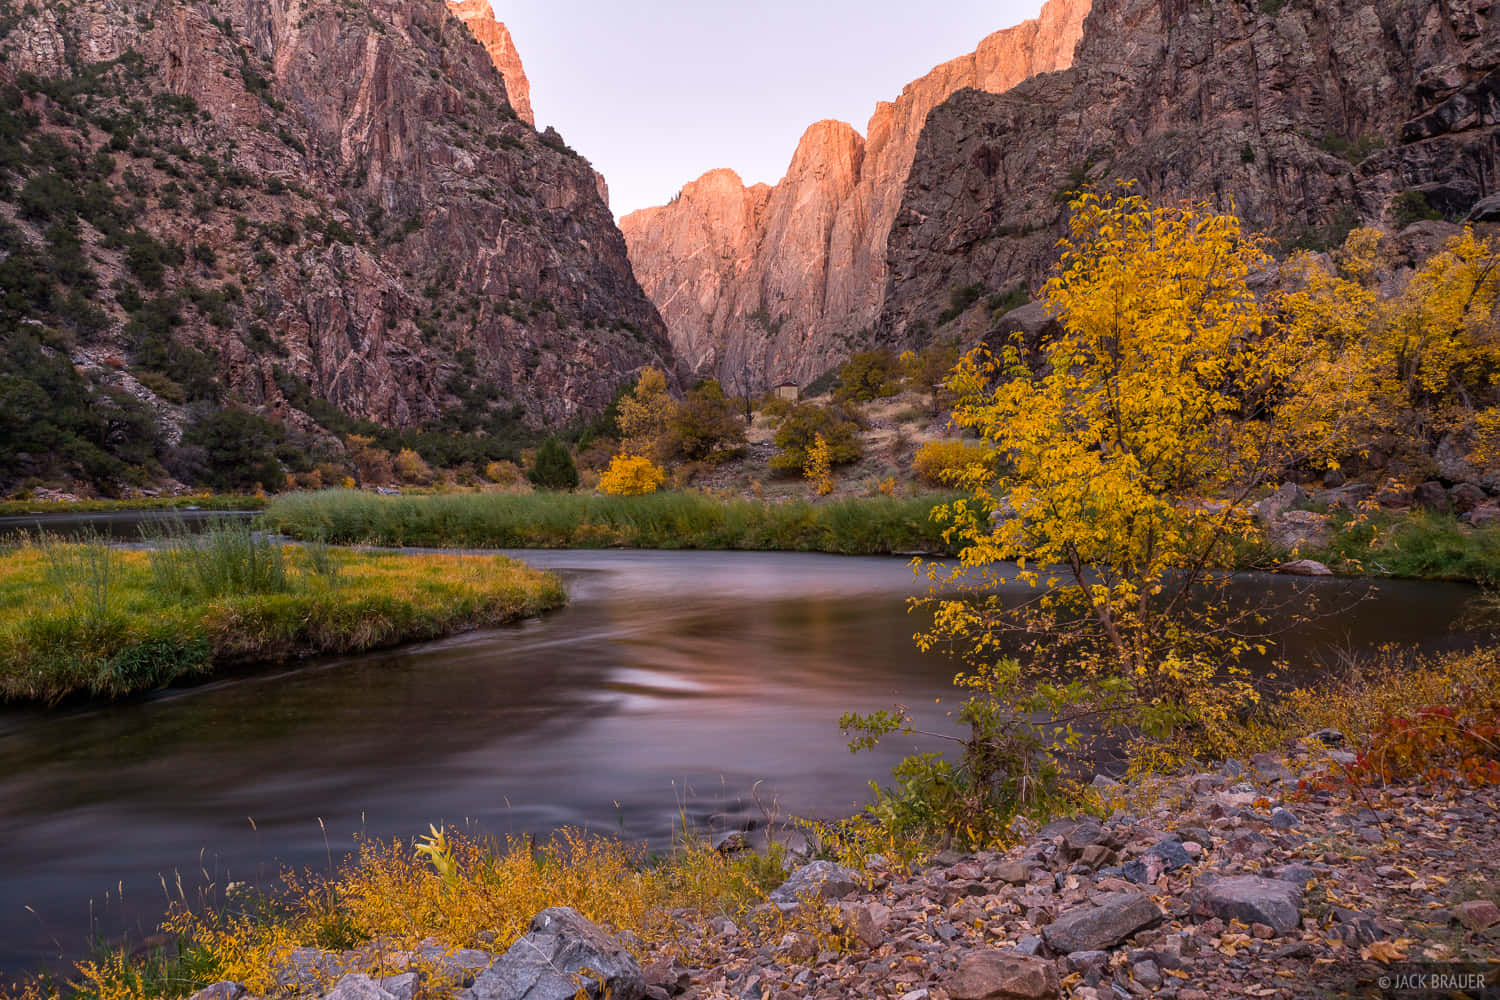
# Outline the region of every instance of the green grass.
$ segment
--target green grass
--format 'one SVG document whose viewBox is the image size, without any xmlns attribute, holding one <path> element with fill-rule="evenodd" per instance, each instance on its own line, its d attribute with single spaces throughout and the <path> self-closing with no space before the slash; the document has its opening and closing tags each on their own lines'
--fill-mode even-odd
<svg viewBox="0 0 1500 1000">
<path fill-rule="evenodd" d="M 700 493 L 670 492 L 631 497 L 552 493 L 520 494 L 472 494 L 390 498 L 352 491 L 335 490 L 277 497 L 261 516 L 265 527 L 299 538 L 401 546 L 464 546 L 510 548 L 621 548 L 814 551 L 845 554 L 876 554 L 950 551 L 929 511 L 950 497 L 899 498 L 877 497 L 826 502 L 765 503 L 742 500 L 722 500 Z"/>
<path fill-rule="evenodd" d="M 249 495 L 223 494 L 219 495 L 195 495 L 172 497 L 147 497 L 124 499 L 99 499 L 70 501 L 10 500 L 0 501 L 0 516 L 16 516 L 30 514 L 55 514 L 147 510 L 179 510 L 191 508 L 206 510 L 260 510 L 268 504 L 268 497 Z"/>
<path fill-rule="evenodd" d="M 23 542 L 0 554 L 0 700 L 55 702 L 76 694 L 108 699 L 154 688 L 231 663 L 276 662 L 307 654 L 355 652 L 526 617 L 561 604 L 566 599 L 558 579 L 503 557 L 421 556 L 330 551 L 320 546 L 283 548 L 252 536 L 246 527 L 230 525 L 199 536 L 175 535 L 151 551 L 120 551 L 95 540 L 67 543 L 51 539 Z"/>
<path fill-rule="evenodd" d="M 1473 528 L 1459 522 L 1455 516 L 1420 512 L 1401 516 L 1381 515 L 1361 520 L 1343 519 L 1336 537 L 1324 552 L 1311 554 L 1341 573 L 1437 580 L 1466 581 L 1490 586 L 1500 583 L 1500 527 Z"/>
</svg>

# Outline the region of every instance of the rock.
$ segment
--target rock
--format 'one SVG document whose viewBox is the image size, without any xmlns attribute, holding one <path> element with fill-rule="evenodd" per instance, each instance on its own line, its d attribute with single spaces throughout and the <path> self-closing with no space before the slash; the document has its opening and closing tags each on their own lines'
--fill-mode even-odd
<svg viewBox="0 0 1500 1000">
<path fill-rule="evenodd" d="M 1093 788 L 1105 791 L 1110 791 L 1120 788 L 1120 783 L 1115 779 L 1103 774 L 1096 774 L 1090 783 Z"/>
<path fill-rule="evenodd" d="M 1109 953 L 1103 950 L 1088 950 L 1074 952 L 1066 956 L 1066 965 L 1070 972 L 1084 972 L 1090 969 L 1097 969 L 1102 967 L 1109 961 Z"/>
<path fill-rule="evenodd" d="M 1316 874 L 1313 869 L 1304 865 L 1296 864 L 1290 864 L 1276 870 L 1273 877 L 1305 887 L 1312 881 Z"/>
<path fill-rule="evenodd" d="M 1043 929 L 1043 936 L 1049 946 L 1064 953 L 1110 948 L 1138 931 L 1153 926 L 1165 915 L 1146 895 L 1131 892 L 1108 895 L 1097 901 L 1097 905 L 1080 907 L 1069 911 Z"/>
<path fill-rule="evenodd" d="M 1302 510 L 1291 510 L 1277 516 L 1266 533 L 1269 543 L 1279 549 L 1291 552 L 1322 548 L 1332 540 L 1333 530 L 1328 515 Z"/>
<path fill-rule="evenodd" d="M 420 945 L 415 953 L 429 968 L 433 975 L 448 981 L 470 984 L 478 973 L 489 966 L 494 960 L 494 956 L 477 949 L 451 949 L 435 941 L 430 940 Z"/>
<path fill-rule="evenodd" d="M 1483 488 L 1475 484 L 1466 482 L 1453 486 L 1448 492 L 1449 505 L 1454 512 L 1461 515 L 1469 512 L 1485 503 L 1489 497 Z"/>
<path fill-rule="evenodd" d="M 1490 527 L 1500 522 L 1500 502 L 1490 500 L 1462 515 L 1460 520 L 1477 528 Z"/>
<path fill-rule="evenodd" d="M 714 843 L 714 849 L 721 854 L 730 854 L 739 853 L 749 849 L 749 842 L 745 833 L 741 831 L 729 831 L 717 838 Z"/>
<path fill-rule="evenodd" d="M 952 1000 L 1052 1000 L 1061 996 L 1061 987 L 1055 967 L 1050 961 L 1009 951 L 987 950 L 966 953 L 959 960 L 958 968 L 948 981 L 948 993 Z"/>
<path fill-rule="evenodd" d="M 1256 518 L 1266 525 L 1273 525 L 1288 512 L 1306 501 L 1307 497 L 1301 487 L 1294 483 L 1285 483 L 1270 495 L 1252 504 L 1250 509 Z"/>
<path fill-rule="evenodd" d="M 222 981 L 206 987 L 191 995 L 187 1000 L 239 1000 L 247 995 L 248 989 L 242 984 L 232 981 Z"/>
<path fill-rule="evenodd" d="M 1323 728 L 1308 735 L 1307 740 L 1321 745 L 1325 747 L 1340 747 L 1346 744 L 1347 740 L 1343 733 L 1336 729 L 1330 728 Z"/>
<path fill-rule="evenodd" d="M 1098 824 L 1090 822 L 1081 822 L 1074 825 L 1062 835 L 1061 854 L 1066 861 L 1074 861 L 1079 859 L 1087 847 L 1097 844 L 1105 836 Z"/>
<path fill-rule="evenodd" d="M 687 990 L 691 983 L 691 974 L 680 966 L 674 958 L 658 958 L 644 969 L 642 975 L 647 985 L 661 988 L 670 995 L 676 995 Z"/>
<path fill-rule="evenodd" d="M 415 1000 L 421 984 L 421 978 L 418 972 L 408 972 L 399 975 L 389 976 L 379 980 L 380 987 L 393 996 L 397 1000 Z"/>
<path fill-rule="evenodd" d="M 1467 930 L 1474 931 L 1484 930 L 1500 923 L 1500 906 L 1486 899 L 1464 901 L 1453 908 L 1458 920 Z"/>
<path fill-rule="evenodd" d="M 784 912 L 795 910 L 803 898 L 830 899 L 842 897 L 861 888 L 860 876 L 851 869 L 826 861 L 813 861 L 795 870 L 786 881 L 769 895 L 768 900 Z"/>
<path fill-rule="evenodd" d="M 1014 947 L 1019 954 L 1037 956 L 1043 947 L 1043 939 L 1037 935 L 1027 935 L 1020 938 Z"/>
<path fill-rule="evenodd" d="M 1277 571 L 1285 574 L 1305 576 L 1333 576 L 1332 571 L 1323 563 L 1309 559 L 1300 559 L 1282 564 L 1277 567 Z"/>
<path fill-rule="evenodd" d="M 1297 883 L 1249 875 L 1221 878 L 1202 892 L 1202 902 L 1213 916 L 1226 921 L 1236 919 L 1248 924 L 1259 922 L 1273 927 L 1278 934 L 1286 934 L 1300 926 L 1303 889 Z"/>
<path fill-rule="evenodd" d="M 319 985 L 332 980 L 344 971 L 344 963 L 340 957 L 314 947 L 298 947 L 289 952 L 286 961 L 275 971 L 275 977 L 279 985 L 296 990 Z"/>
<path fill-rule="evenodd" d="M 1272 826 L 1278 829 L 1285 830 L 1291 829 L 1298 825 L 1298 819 L 1294 813 L 1282 807 L 1278 807 L 1273 810 L 1270 818 Z"/>
<path fill-rule="evenodd" d="M 1251 756 L 1250 764 L 1257 778 L 1263 780 L 1280 781 L 1290 777 L 1291 773 L 1285 765 L 1283 759 L 1275 754 L 1267 753 L 1258 753 Z"/>
<path fill-rule="evenodd" d="M 1490 195 L 1475 202 L 1465 219 L 1466 222 L 1474 222 L 1478 223 L 1500 221 L 1500 195 Z"/>
<path fill-rule="evenodd" d="M 1413 501 L 1415 505 L 1423 509 L 1446 514 L 1450 509 L 1450 504 L 1448 492 L 1440 481 L 1428 481 L 1420 484 L 1413 490 Z"/>
<path fill-rule="evenodd" d="M 1084 848 L 1079 858 L 1080 862 L 1090 869 L 1094 869 L 1111 864 L 1116 856 L 1116 852 L 1108 847 L 1097 843 L 1091 844 Z"/>
<path fill-rule="evenodd" d="M 395 996 L 373 980 L 370 976 L 360 973 L 343 976 L 331 992 L 326 995 L 325 1000 L 396 1000 Z"/>
<path fill-rule="evenodd" d="M 899 211 L 915 149 L 929 111 L 963 87 L 1001 93 L 1030 76 L 1070 65 L 1089 0 L 1055 0 L 1045 5 L 1037 19 L 987 36 L 974 52 L 945 63 L 905 87 L 893 101 L 878 103 L 863 137 L 846 123 L 829 121 L 812 124 L 803 135 L 779 184 L 746 186 L 731 170 L 714 170 L 685 185 L 671 204 L 633 212 L 620 219 L 635 275 L 665 319 L 678 357 L 692 370 L 718 376 L 727 387 L 764 391 L 768 381 L 788 377 L 805 384 L 869 343 L 866 331 L 879 314 L 887 283 L 886 245 Z M 980 301 L 973 317 L 979 335 L 989 323 L 990 310 Z"/>
<path fill-rule="evenodd" d="M 448 0 L 448 9 L 467 25 L 487 53 L 504 80 L 506 93 L 511 106 L 522 121 L 534 128 L 536 123 L 530 100 L 530 85 L 510 33 L 505 25 L 495 20 L 493 8 L 488 0 Z"/>
<path fill-rule="evenodd" d="M 1322 477 L 1322 482 L 1325 488 L 1331 489 L 1335 489 L 1346 484 L 1347 478 L 1341 470 L 1337 469 L 1328 469 Z"/>
<path fill-rule="evenodd" d="M 891 911 L 888 907 L 874 903 L 854 903 L 841 906 L 841 918 L 845 930 L 854 935 L 869 948 L 874 949 L 884 940 L 884 932 L 891 919 Z"/>
<path fill-rule="evenodd" d="M 572 1000 L 581 993 L 592 1000 L 642 1000 L 647 988 L 641 970 L 632 956 L 600 929 L 569 907 L 552 907 L 534 916 L 528 932 L 476 979 L 470 991 L 475 1000 Z"/>
<path fill-rule="evenodd" d="M 1163 977 L 1156 963 L 1150 960 L 1146 960 L 1134 964 L 1131 969 L 1131 978 L 1149 989 L 1159 988 L 1163 983 Z"/>
<path fill-rule="evenodd" d="M 1332 510 L 1337 509 L 1353 510 L 1374 494 L 1375 490 L 1372 485 L 1365 483 L 1349 483 L 1337 488 L 1320 492 L 1312 497 L 1312 502 Z"/>
<path fill-rule="evenodd" d="M 1025 885 L 1031 879 L 1032 867 L 1020 861 L 1007 861 L 996 864 L 990 874 L 997 880 L 1012 885 Z"/>
</svg>

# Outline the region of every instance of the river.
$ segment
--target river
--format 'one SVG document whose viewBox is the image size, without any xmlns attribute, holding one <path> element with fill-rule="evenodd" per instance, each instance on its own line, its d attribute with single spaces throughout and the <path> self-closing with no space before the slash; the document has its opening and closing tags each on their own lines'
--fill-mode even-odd
<svg viewBox="0 0 1500 1000">
<path fill-rule="evenodd" d="M 953 663 L 915 650 L 905 600 L 920 587 L 903 560 L 778 553 L 591 551 L 518 552 L 532 564 L 560 571 L 570 587 L 570 605 L 542 619 L 379 653 L 245 672 L 109 706 L 53 710 L 0 708 L 0 973 L 17 973 L 81 954 L 92 933 L 108 938 L 151 932 L 164 907 L 163 880 L 171 887 L 270 879 L 282 863 L 325 869 L 361 835 L 410 837 L 439 822 L 500 835 L 578 826 L 664 845 L 681 819 L 713 831 L 761 818 L 751 790 L 783 814 L 834 816 L 852 812 L 913 743 L 892 738 L 875 753 L 851 756 L 835 722 L 842 712 L 909 704 L 932 726 L 951 705 Z M 1321 656 L 1389 641 L 1438 647 L 1464 642 L 1456 620 L 1473 589 L 1457 585 L 1387 581 L 1354 610 L 1290 635 L 1293 653 Z M 1242 588 L 1288 592 L 1287 578 L 1251 575 Z M 1339 581 L 1299 581 L 1337 599 L 1350 585 Z"/>
</svg>

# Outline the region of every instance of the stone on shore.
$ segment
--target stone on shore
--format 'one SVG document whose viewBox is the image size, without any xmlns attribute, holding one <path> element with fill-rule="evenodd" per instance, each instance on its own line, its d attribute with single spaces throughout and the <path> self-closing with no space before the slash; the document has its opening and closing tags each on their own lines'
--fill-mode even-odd
<svg viewBox="0 0 1500 1000">
<path fill-rule="evenodd" d="M 826 861 L 813 861 L 795 870 L 784 883 L 770 894 L 769 900 L 783 912 L 790 912 L 796 909 L 802 899 L 834 899 L 842 897 L 861 888 L 860 876 L 851 869 Z"/>
<path fill-rule="evenodd" d="M 1147 895 L 1133 892 L 1123 892 L 1103 897 L 1097 905 L 1074 908 L 1043 929 L 1043 936 L 1050 947 L 1062 953 L 1099 950 L 1113 947 L 1140 930 L 1153 926 L 1164 918 L 1164 914 Z"/>
<path fill-rule="evenodd" d="M 1261 923 L 1271 926 L 1279 936 L 1296 929 L 1300 925 L 1303 890 L 1300 883 L 1251 875 L 1225 877 L 1208 886 L 1202 895 L 1203 904 L 1213 916 L 1226 921 L 1237 919 L 1246 924 Z"/>
<path fill-rule="evenodd" d="M 1047 960 L 1004 950 L 970 951 L 960 959 L 957 969 L 947 984 L 950 1000 L 1052 1000 L 1061 996 L 1061 986 L 1054 964 Z"/>
<path fill-rule="evenodd" d="M 474 1000 L 572 1000 L 581 995 L 592 1000 L 642 1000 L 647 989 L 639 964 L 620 944 L 574 910 L 567 907 L 551 907 L 534 916 L 529 931 L 477 978 L 467 995 Z"/>
</svg>

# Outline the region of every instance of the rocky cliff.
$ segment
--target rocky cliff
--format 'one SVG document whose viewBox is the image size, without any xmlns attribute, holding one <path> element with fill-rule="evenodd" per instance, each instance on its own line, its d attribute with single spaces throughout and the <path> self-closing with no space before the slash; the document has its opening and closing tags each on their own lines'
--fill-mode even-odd
<svg viewBox="0 0 1500 1000">
<path fill-rule="evenodd" d="M 0 308 L 8 345 L 37 340 L 36 363 L 63 356 L 97 389 L 148 407 L 169 442 L 205 408 L 241 404 L 312 430 L 336 413 L 389 425 L 471 432 L 502 413 L 545 425 L 598 409 L 644 364 L 672 366 L 666 330 L 630 272 L 624 242 L 597 190 L 594 172 L 553 130 L 540 135 L 519 118 L 490 54 L 440 0 L 343 0 L 339 5 L 280 0 L 82 0 L 42 5 L 0 0 L 0 260 L 35 284 Z"/>
<path fill-rule="evenodd" d="M 1417 4 L 1395 0 L 1095 0 L 1072 69 L 1028 80 L 1004 94 L 964 90 L 930 113 L 887 250 L 890 281 L 879 326 L 883 341 L 900 347 L 959 332 L 971 338 L 992 329 L 999 302 L 1020 285 L 1036 290 L 1055 258 L 1057 239 L 1064 231 L 1069 193 L 1089 184 L 1107 190 L 1128 179 L 1152 199 L 1203 198 L 1277 238 L 1282 248 L 1331 246 L 1358 222 L 1397 230 L 1438 217 L 1457 222 L 1500 183 L 1500 26 L 1488 1 Z"/>
<path fill-rule="evenodd" d="M 897 100 L 879 103 L 863 137 L 845 123 L 820 121 L 805 132 L 785 176 L 773 189 L 761 184 L 747 189 L 731 171 L 715 170 L 687 186 L 671 204 L 635 212 L 621 220 L 636 275 L 661 312 L 681 359 L 700 372 L 717 374 L 733 387 L 760 389 L 784 377 L 808 381 L 864 343 L 865 333 L 880 314 L 886 279 L 886 247 L 923 123 L 932 108 L 963 87 L 1003 92 L 1029 76 L 1069 65 L 1089 0 L 1049 0 L 1038 19 L 990 35 L 973 53 L 941 65 L 906 88 Z"/>
<path fill-rule="evenodd" d="M 490 0 L 447 0 L 448 9 L 468 27 L 476 39 L 485 49 L 494 65 L 502 76 L 511 106 L 522 121 L 535 128 L 535 118 L 530 101 L 530 84 L 508 28 L 496 20 Z"/>
</svg>

